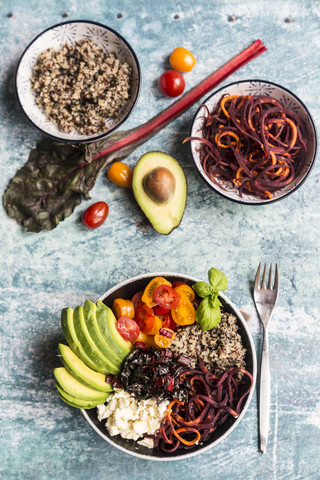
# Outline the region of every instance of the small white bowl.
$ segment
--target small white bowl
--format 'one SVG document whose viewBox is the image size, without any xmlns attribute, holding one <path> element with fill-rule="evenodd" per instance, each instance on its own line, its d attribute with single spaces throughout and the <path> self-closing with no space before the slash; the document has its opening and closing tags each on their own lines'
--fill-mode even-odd
<svg viewBox="0 0 320 480">
<path fill-rule="evenodd" d="M 316 158 L 317 148 L 317 138 L 315 126 L 310 114 L 303 102 L 294 94 L 284 87 L 271 82 L 260 80 L 246 80 L 233 83 L 223 87 L 216 91 L 202 103 L 195 116 L 191 129 L 190 136 L 197 137 L 202 137 L 201 129 L 203 122 L 203 118 L 206 114 L 206 109 L 204 105 L 211 111 L 215 108 L 223 95 L 260 95 L 273 97 L 287 107 L 295 112 L 305 124 L 306 128 L 306 132 L 307 154 L 302 168 L 298 176 L 288 185 L 283 187 L 273 194 L 272 199 L 262 199 L 252 195 L 244 194 L 240 196 L 237 188 L 230 182 L 216 178 L 214 182 L 207 176 L 201 164 L 199 150 L 201 147 L 201 142 L 197 141 L 191 141 L 191 150 L 194 162 L 201 176 L 209 186 L 219 194 L 224 197 L 235 202 L 248 205 L 257 205 L 268 204 L 281 199 L 292 193 L 300 187 L 306 179 L 310 173 Z"/>
<path fill-rule="evenodd" d="M 77 143 L 84 143 L 96 141 L 100 139 L 105 138 L 119 128 L 130 115 L 137 101 L 141 83 L 141 74 L 138 60 L 131 46 L 119 33 L 108 27 L 97 22 L 81 21 L 70 21 L 55 25 L 47 29 L 36 37 L 25 50 L 18 64 L 15 81 L 17 97 L 23 111 L 32 124 L 45 134 L 56 140 Z M 48 121 L 45 115 L 35 102 L 35 96 L 31 89 L 31 80 L 32 70 L 40 53 L 51 47 L 58 51 L 66 43 L 72 44 L 81 39 L 91 39 L 106 52 L 115 54 L 121 63 L 126 62 L 132 67 L 131 84 L 131 91 L 129 100 L 121 110 L 118 118 L 107 118 L 105 132 L 89 136 L 80 134 L 75 131 L 68 133 L 60 131 L 52 122 Z"/>
<path fill-rule="evenodd" d="M 253 396 L 256 379 L 257 369 L 257 363 L 255 347 L 251 333 L 247 325 L 245 320 L 235 305 L 221 292 L 219 298 L 225 311 L 234 314 L 237 318 L 239 332 L 243 344 L 246 349 L 246 368 L 251 374 L 253 378 L 253 385 L 249 393 L 244 400 L 239 417 L 237 419 L 231 418 L 214 432 L 208 440 L 203 443 L 196 445 L 190 450 L 178 450 L 170 454 L 168 454 L 156 449 L 150 449 L 137 443 L 132 440 L 126 440 L 119 435 L 111 436 L 108 432 L 105 426 L 105 421 L 99 422 L 97 418 L 97 408 L 89 410 L 82 410 L 83 416 L 92 428 L 107 442 L 117 448 L 121 451 L 130 455 L 148 460 L 163 461 L 174 461 L 189 458 L 207 451 L 223 441 L 239 424 L 248 408 Z M 181 281 L 191 286 L 200 279 L 185 274 L 162 272 L 155 272 L 137 276 L 129 279 L 113 287 L 103 294 L 99 299 L 102 301 L 111 309 L 114 298 L 130 298 L 139 291 L 144 289 L 151 279 L 160 276 L 165 278 L 172 282 L 177 281 Z"/>
</svg>

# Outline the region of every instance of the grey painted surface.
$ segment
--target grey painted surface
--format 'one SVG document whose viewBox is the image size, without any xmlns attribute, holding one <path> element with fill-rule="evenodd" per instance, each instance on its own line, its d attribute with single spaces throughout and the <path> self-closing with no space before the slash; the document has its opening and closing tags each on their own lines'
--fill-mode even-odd
<svg viewBox="0 0 320 480">
<path fill-rule="evenodd" d="M 105 200 L 111 207 L 105 226 L 90 232 L 78 220 L 90 201 L 83 202 L 70 217 L 51 232 L 27 234 L 0 209 L 1 274 L 0 278 L 1 346 L 1 479 L 24 480 L 108 478 L 157 479 L 230 479 L 319 479 L 320 412 L 319 391 L 319 162 L 302 188 L 283 201 L 264 207 L 239 206 L 221 198 L 207 188 L 195 171 L 188 147 L 180 143 L 187 136 L 197 104 L 130 156 L 127 163 L 134 166 L 139 156 L 150 150 L 162 150 L 178 159 L 186 174 L 189 187 L 187 206 L 181 226 L 167 237 L 158 235 L 145 221 L 130 192 L 113 185 L 102 174 L 92 193 L 92 201 Z M 63 404 L 55 392 L 51 369 L 57 365 L 56 344 L 63 339 L 60 327 L 60 310 L 65 306 L 74 306 L 89 298 L 94 300 L 108 288 L 125 278 L 149 271 L 172 270 L 204 278 L 211 265 L 223 269 L 229 279 L 228 295 L 247 317 L 259 352 L 261 331 L 251 297 L 252 283 L 259 260 L 280 262 L 281 293 L 270 329 L 270 346 L 272 381 L 270 443 L 266 456 L 259 453 L 257 439 L 257 406 L 255 397 L 241 424 L 224 442 L 208 453 L 188 460 L 163 464 L 146 462 L 123 454 L 105 443 L 84 421 L 80 412 Z M 63 12 L 69 13 L 69 19 L 89 19 L 104 23 L 119 31 L 133 46 L 141 64 L 143 78 L 140 102 L 125 127 L 131 127 L 146 121 L 171 102 L 159 94 L 156 83 L 171 50 L 180 44 L 191 49 L 199 62 L 193 72 L 185 76 L 188 89 L 256 38 L 261 38 L 269 48 L 267 52 L 232 76 L 230 80 L 260 78 L 280 83 L 298 95 L 309 108 L 318 129 L 320 120 L 319 82 L 320 6 L 317 1 L 188 1 L 145 2 L 80 0 L 39 2 L 1 1 L 0 75 L 1 89 L 0 183 L 2 192 L 15 172 L 26 160 L 39 135 L 27 122 L 14 101 L 13 80 L 15 66 L 26 45 L 43 29 L 62 20 Z"/>
</svg>

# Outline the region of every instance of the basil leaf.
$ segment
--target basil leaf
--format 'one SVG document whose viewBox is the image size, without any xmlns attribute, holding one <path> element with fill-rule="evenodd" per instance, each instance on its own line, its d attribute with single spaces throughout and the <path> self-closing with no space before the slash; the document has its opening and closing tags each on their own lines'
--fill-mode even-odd
<svg viewBox="0 0 320 480">
<path fill-rule="evenodd" d="M 198 296 L 204 298 L 214 293 L 214 290 L 210 285 L 203 281 L 198 281 L 200 282 L 196 282 L 192 287 L 195 291 Z"/>
<path fill-rule="evenodd" d="M 203 331 L 212 329 L 219 324 L 221 318 L 220 307 L 216 308 L 212 305 L 210 297 L 205 297 L 201 302 L 196 312 L 196 320 L 199 325 Z"/>
<path fill-rule="evenodd" d="M 82 195 L 89 199 L 89 192 L 93 187 L 99 174 L 104 167 L 106 162 L 103 158 L 90 164 L 84 160 L 84 149 L 82 145 L 73 145 L 45 139 L 37 144 L 36 148 L 31 151 L 27 163 L 17 172 L 8 185 L 3 197 L 3 204 L 9 216 L 14 219 L 28 231 L 33 232 L 38 232 L 45 229 L 50 230 L 56 227 L 58 223 L 70 215 L 74 209 L 81 201 Z"/>
<path fill-rule="evenodd" d="M 224 273 L 215 268 L 211 268 L 208 273 L 209 282 L 212 286 L 213 287 L 219 290 L 223 291 L 227 290 L 228 282 L 227 278 Z"/>
<path fill-rule="evenodd" d="M 220 291 L 216 290 L 215 291 L 210 297 L 210 301 L 213 307 L 216 308 L 220 308 L 222 305 L 218 297 L 219 296 L 219 292 Z"/>
</svg>

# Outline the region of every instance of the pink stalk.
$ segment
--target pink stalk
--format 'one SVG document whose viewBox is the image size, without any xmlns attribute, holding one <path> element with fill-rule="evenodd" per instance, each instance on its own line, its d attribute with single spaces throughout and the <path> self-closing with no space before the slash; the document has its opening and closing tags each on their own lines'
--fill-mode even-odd
<svg viewBox="0 0 320 480">
<path fill-rule="evenodd" d="M 167 108 L 147 122 L 138 127 L 131 130 L 124 137 L 117 141 L 110 140 L 108 147 L 98 152 L 92 159 L 92 162 L 112 153 L 119 151 L 133 144 L 137 145 L 142 143 L 150 138 L 165 126 L 183 113 L 202 97 L 237 70 L 255 58 L 262 53 L 267 50 L 260 40 L 256 40 L 248 47 L 234 57 L 205 79 Z"/>
</svg>

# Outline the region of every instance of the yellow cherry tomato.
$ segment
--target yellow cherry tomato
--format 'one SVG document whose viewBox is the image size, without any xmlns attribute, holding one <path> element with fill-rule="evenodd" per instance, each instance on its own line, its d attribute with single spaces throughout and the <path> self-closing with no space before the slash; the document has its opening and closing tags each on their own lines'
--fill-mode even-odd
<svg viewBox="0 0 320 480">
<path fill-rule="evenodd" d="M 132 186 L 132 179 L 133 173 L 131 168 L 127 165 L 121 162 L 114 162 L 111 166 L 107 172 L 108 177 L 111 181 L 119 186 L 127 188 L 131 188 Z"/>
<path fill-rule="evenodd" d="M 175 334 L 173 330 L 165 327 L 163 328 L 154 337 L 154 341 L 157 346 L 161 348 L 169 348 L 171 345 L 175 337 Z"/>
<path fill-rule="evenodd" d="M 181 72 L 190 72 L 196 63 L 196 60 L 193 54 L 188 50 L 182 47 L 178 47 L 173 50 L 169 60 L 172 67 L 173 68 Z"/>
<path fill-rule="evenodd" d="M 188 299 L 192 302 L 195 298 L 195 293 L 193 289 L 188 285 L 187 284 L 183 284 L 176 287 L 175 288 L 176 291 L 180 297 L 183 295 L 187 296 Z"/>
<path fill-rule="evenodd" d="M 116 298 L 113 302 L 112 306 L 112 310 L 117 319 L 118 319 L 123 316 L 126 316 L 132 319 L 134 319 L 135 315 L 135 311 L 133 303 L 129 300 L 125 300 L 120 298 Z"/>
<path fill-rule="evenodd" d="M 172 317 L 175 323 L 179 325 L 190 325 L 194 323 L 195 321 L 195 310 L 192 304 L 188 298 L 184 295 L 183 294 L 180 298 L 180 302 L 178 307 L 174 309 L 171 310 Z"/>
<path fill-rule="evenodd" d="M 156 305 L 158 303 L 153 299 L 153 295 L 157 287 L 161 285 L 167 285 L 171 287 L 171 283 L 164 278 L 162 277 L 156 277 L 150 281 L 145 289 L 141 299 L 143 303 L 145 303 L 148 307 L 152 307 Z"/>
</svg>

